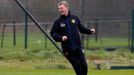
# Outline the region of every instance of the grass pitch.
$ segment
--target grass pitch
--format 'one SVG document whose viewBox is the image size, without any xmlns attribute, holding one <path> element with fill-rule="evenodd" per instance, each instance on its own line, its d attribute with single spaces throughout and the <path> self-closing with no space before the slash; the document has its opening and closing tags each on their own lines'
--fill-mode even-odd
<svg viewBox="0 0 134 75">
<path fill-rule="evenodd" d="M 5 70 L 0 70 L 0 75 L 75 75 L 74 71 L 72 69 L 70 70 L 71 69 L 67 70 L 69 69 L 65 70 L 60 69 L 56 70 L 18 70 L 4 69 Z M 133 75 L 134 73 L 134 71 L 132 70 L 89 70 L 88 75 Z"/>
</svg>

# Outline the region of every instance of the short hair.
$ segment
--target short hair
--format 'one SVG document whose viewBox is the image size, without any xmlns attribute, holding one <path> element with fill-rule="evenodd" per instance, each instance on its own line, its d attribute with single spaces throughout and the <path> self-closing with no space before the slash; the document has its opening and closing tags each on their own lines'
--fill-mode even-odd
<svg viewBox="0 0 134 75">
<path fill-rule="evenodd" d="M 58 6 L 62 5 L 62 4 L 69 8 L 69 5 L 67 1 L 63 0 L 64 1 L 60 1 L 58 4 Z"/>
</svg>

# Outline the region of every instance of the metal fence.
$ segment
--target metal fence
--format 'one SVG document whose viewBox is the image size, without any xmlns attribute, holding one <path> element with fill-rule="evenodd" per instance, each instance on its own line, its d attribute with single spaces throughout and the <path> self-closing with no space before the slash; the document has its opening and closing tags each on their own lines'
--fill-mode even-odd
<svg viewBox="0 0 134 75">
<path fill-rule="evenodd" d="M 92 40 L 93 37 L 94 39 L 93 43 L 94 42 L 99 43 L 101 46 L 101 48 L 112 47 L 118 47 L 116 48 L 120 47 L 125 48 L 130 48 L 131 44 L 130 46 L 131 42 L 130 43 L 131 39 L 131 20 L 107 20 L 103 21 L 105 20 L 99 20 L 101 21 L 98 20 L 94 20 L 96 21 L 91 21 L 87 22 L 87 27 L 96 28 L 96 34 L 95 34 L 91 36 L 86 36 L 85 39 L 90 40 L 88 41 Z M 85 47 L 87 48 L 91 47 L 89 46 L 92 45 L 92 43 L 85 43 Z M 124 45 L 120 45 L 124 43 L 125 43 Z M 109 43 L 112 42 L 112 44 Z M 116 44 L 117 42 L 118 44 L 118 45 Z M 107 39 L 107 43 L 106 41 Z M 100 43 L 101 41 L 101 45 Z"/>
<path fill-rule="evenodd" d="M 70 5 L 70 9 L 72 13 L 78 15 L 81 19 L 81 16 L 84 20 L 85 21 L 92 20 L 97 18 L 102 20 L 105 19 L 109 20 L 114 19 L 120 20 L 121 19 L 125 20 L 127 19 L 131 19 L 131 12 L 134 6 L 133 4 L 134 2 L 133 0 L 101 0 L 66 0 L 68 1 Z M 40 22 L 44 22 L 49 21 L 53 22 L 57 17 L 58 16 L 57 7 L 57 3 L 61 0 L 20 0 L 31 12 Z M 22 11 L 14 1 L 15 0 L 1 0 L 0 3 L 1 3 L 0 7 L 1 9 L 0 16 L 1 21 L 7 20 L 10 21 L 14 20 L 17 21 L 23 21 L 24 15 L 24 13 Z"/>
</svg>

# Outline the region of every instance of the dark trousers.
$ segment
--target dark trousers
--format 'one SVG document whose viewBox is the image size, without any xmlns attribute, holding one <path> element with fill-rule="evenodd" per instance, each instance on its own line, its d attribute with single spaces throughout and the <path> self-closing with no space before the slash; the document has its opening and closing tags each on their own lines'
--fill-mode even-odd
<svg viewBox="0 0 134 75">
<path fill-rule="evenodd" d="M 84 53 L 83 53 L 82 49 L 68 49 L 70 50 L 64 49 L 63 52 L 65 56 L 72 65 L 76 73 L 76 75 L 87 75 L 87 71 L 88 71 L 87 65 Z"/>
</svg>

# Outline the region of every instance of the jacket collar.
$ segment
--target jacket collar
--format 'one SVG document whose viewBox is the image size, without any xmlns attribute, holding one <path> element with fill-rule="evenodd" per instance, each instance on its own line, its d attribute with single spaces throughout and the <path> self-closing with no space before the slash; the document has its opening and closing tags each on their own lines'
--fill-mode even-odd
<svg viewBox="0 0 134 75">
<path fill-rule="evenodd" d="M 67 16 L 63 15 L 59 16 L 62 18 L 66 18 L 70 16 L 70 11 L 69 11 Z"/>
</svg>

